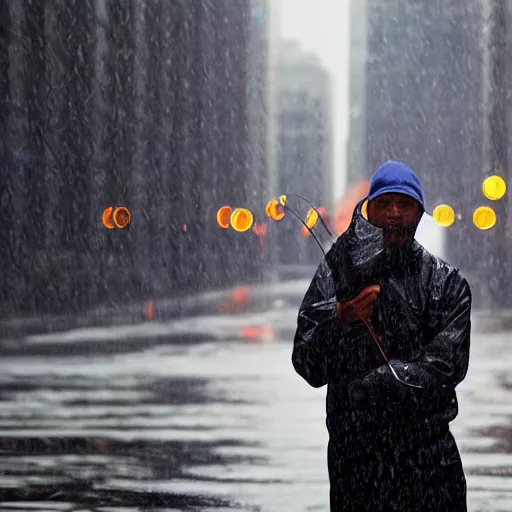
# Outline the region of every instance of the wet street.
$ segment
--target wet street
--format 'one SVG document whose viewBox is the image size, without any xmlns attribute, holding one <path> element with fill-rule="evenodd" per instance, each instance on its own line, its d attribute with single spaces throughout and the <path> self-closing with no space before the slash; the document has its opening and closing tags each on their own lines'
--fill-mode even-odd
<svg viewBox="0 0 512 512">
<path fill-rule="evenodd" d="M 311 389 L 294 371 L 290 360 L 297 306 L 278 303 L 267 312 L 197 316 L 179 320 L 149 322 L 139 325 L 77 329 L 60 333 L 12 337 L 2 342 L 0 421 L 0 510 L 99 511 L 159 510 L 164 511 L 208 511 L 241 510 L 288 512 L 328 510 L 328 479 L 326 466 L 325 389 Z M 451 427 L 459 444 L 467 474 L 470 511 L 512 511 L 512 373 L 510 369 L 512 345 L 509 332 L 487 334 L 474 331 L 469 375 L 459 389 L 461 413 Z"/>
</svg>

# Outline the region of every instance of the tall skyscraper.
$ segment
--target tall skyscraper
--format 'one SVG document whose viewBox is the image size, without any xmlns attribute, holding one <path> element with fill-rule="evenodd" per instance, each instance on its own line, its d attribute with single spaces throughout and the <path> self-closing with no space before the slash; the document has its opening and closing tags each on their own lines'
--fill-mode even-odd
<svg viewBox="0 0 512 512">
<path fill-rule="evenodd" d="M 427 198 L 427 213 L 431 214 L 435 206 L 444 203 L 451 205 L 459 217 L 447 233 L 447 259 L 461 268 L 477 281 L 483 254 L 478 249 L 489 234 L 477 230 L 472 222 L 472 212 L 482 203 L 481 185 L 483 177 L 489 174 L 484 157 L 484 76 L 485 24 L 482 0 L 447 0 L 441 1 L 419 0 L 354 0 L 351 4 L 353 33 L 351 37 L 351 110 L 348 158 L 349 180 L 368 179 L 376 168 L 388 158 L 407 161 L 418 173 L 423 183 Z"/>
<path fill-rule="evenodd" d="M 93 304 L 181 294 L 259 279 L 262 269 L 255 257 L 259 242 L 252 232 L 238 233 L 218 227 L 215 214 L 220 206 L 251 206 L 266 184 L 267 41 L 265 15 L 257 16 L 245 0 L 152 1 L 92 0 L 62 5 L 54 3 L 23 3 L 7 0 L 0 9 L 0 138 L 2 150 L 1 181 L 4 189 L 0 235 L 3 264 L 11 270 L 2 274 L 0 302 L 5 313 L 80 310 Z M 129 228 L 108 230 L 100 222 L 104 207 L 124 205 L 133 213 Z"/>
<path fill-rule="evenodd" d="M 317 207 L 324 207 L 328 212 L 332 212 L 333 202 L 332 186 L 333 178 L 332 101 L 331 80 L 328 72 L 322 65 L 316 56 L 303 52 L 297 42 L 284 40 L 280 47 L 276 75 L 278 148 L 277 146 L 277 179 L 279 194 L 296 193 L 306 198 Z M 287 216 L 279 225 L 279 263 L 287 264 L 318 263 L 318 249 L 311 237 L 304 237 L 301 233 L 301 224 L 291 216 Z M 309 207 L 304 203 L 299 203 L 304 217 Z"/>
<path fill-rule="evenodd" d="M 350 23 L 349 84 L 349 134 L 346 154 L 347 158 L 347 183 L 349 184 L 367 179 L 367 171 L 365 163 L 366 135 L 366 111 L 365 107 L 366 97 L 366 82 L 367 38 L 367 0 L 350 2 Z"/>
</svg>

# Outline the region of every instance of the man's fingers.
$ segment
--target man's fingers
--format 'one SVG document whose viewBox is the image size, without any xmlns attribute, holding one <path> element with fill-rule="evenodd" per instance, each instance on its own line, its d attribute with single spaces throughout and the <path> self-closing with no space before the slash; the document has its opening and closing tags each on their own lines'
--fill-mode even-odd
<svg viewBox="0 0 512 512">
<path fill-rule="evenodd" d="M 380 291 L 380 286 L 375 285 L 364 288 L 355 298 L 344 303 L 338 303 L 337 308 L 338 316 L 343 323 L 352 319 L 367 319 L 369 316 Z"/>
<path fill-rule="evenodd" d="M 368 318 L 369 315 L 372 309 L 372 307 L 370 306 L 366 306 L 368 307 L 365 307 L 360 310 L 361 312 L 361 316 L 364 318 Z"/>
<path fill-rule="evenodd" d="M 374 294 L 373 294 L 369 297 L 369 301 L 373 304 L 377 299 L 378 298 L 378 294 L 376 293 Z"/>
<path fill-rule="evenodd" d="M 366 294 L 379 293 L 380 291 L 380 286 L 378 285 L 371 285 L 373 286 L 369 286 L 362 290 L 361 295 Z"/>
</svg>

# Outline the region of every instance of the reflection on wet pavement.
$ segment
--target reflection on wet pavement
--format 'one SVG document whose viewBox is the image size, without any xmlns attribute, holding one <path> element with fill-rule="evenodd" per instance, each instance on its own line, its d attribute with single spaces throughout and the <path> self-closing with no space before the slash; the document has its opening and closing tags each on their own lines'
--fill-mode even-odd
<svg viewBox="0 0 512 512">
<path fill-rule="evenodd" d="M 86 329 L 65 333 L 7 340 L 2 343 L 3 365 L 0 377 L 0 510 L 88 510 L 103 511 L 152 510 L 195 510 L 328 511 L 328 481 L 326 465 L 325 389 L 312 389 L 295 374 L 290 362 L 292 331 L 296 310 L 284 310 L 276 314 L 186 320 L 98 330 Z M 512 406 L 511 395 L 512 377 L 508 369 L 511 350 L 506 332 L 474 337 L 468 378 L 459 388 L 461 412 L 452 429 L 459 444 L 468 479 L 470 512 L 512 510 Z M 269 323 L 277 339 L 243 340 L 237 335 L 247 322 L 255 326 Z"/>
</svg>

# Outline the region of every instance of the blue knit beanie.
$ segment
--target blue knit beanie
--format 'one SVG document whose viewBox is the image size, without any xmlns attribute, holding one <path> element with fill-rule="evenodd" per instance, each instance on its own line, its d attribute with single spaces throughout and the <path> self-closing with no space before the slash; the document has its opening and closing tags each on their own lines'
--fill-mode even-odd
<svg viewBox="0 0 512 512">
<path fill-rule="evenodd" d="M 399 193 L 411 197 L 420 203 L 424 211 L 425 209 L 425 204 L 420 181 L 414 172 L 405 163 L 394 161 L 387 161 L 376 171 L 371 180 L 368 198 L 370 202 L 374 199 L 384 194 L 393 193 Z"/>
</svg>

